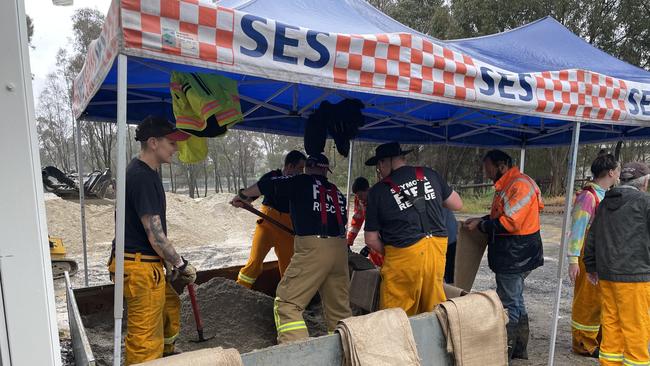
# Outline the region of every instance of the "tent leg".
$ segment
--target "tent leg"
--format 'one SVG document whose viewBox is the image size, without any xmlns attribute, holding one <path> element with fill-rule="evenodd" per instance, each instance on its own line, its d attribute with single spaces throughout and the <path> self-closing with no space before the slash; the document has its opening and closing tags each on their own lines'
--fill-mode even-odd
<svg viewBox="0 0 650 366">
<path fill-rule="evenodd" d="M 520 152 L 520 156 L 519 167 L 520 172 L 524 173 L 525 165 L 526 150 L 525 146 L 522 145 Z"/>
<path fill-rule="evenodd" d="M 127 91 L 127 56 L 118 54 L 117 107 L 117 183 L 115 233 L 116 242 L 115 245 L 115 274 L 114 281 L 115 285 L 114 298 L 114 318 L 115 322 L 114 337 L 114 356 L 113 365 L 119 366 L 121 362 L 121 334 L 123 310 L 124 257 L 125 200 L 126 147 Z"/>
<path fill-rule="evenodd" d="M 554 362 L 555 345 L 557 334 L 558 320 L 563 278 L 564 274 L 565 255 L 567 248 L 568 236 L 567 234 L 570 228 L 571 222 L 571 213 L 573 201 L 574 180 L 575 180 L 577 156 L 579 146 L 580 126 L 580 122 L 576 122 L 573 131 L 571 150 L 569 162 L 568 178 L 566 185 L 566 194 L 561 243 L 558 254 L 558 260 L 557 283 L 553 313 L 548 364 L 548 366 L 552 366 Z"/>
<path fill-rule="evenodd" d="M 81 126 L 80 128 L 81 120 L 76 120 L 75 139 L 75 147 L 77 154 L 77 169 L 79 180 L 79 193 L 80 211 L 81 229 L 83 253 L 84 271 L 84 280 L 85 288 L 89 286 L 88 268 L 87 249 L 87 236 L 86 229 L 85 206 L 85 190 L 83 182 L 83 161 L 81 141 Z"/>
<path fill-rule="evenodd" d="M 352 169 L 354 154 L 354 148 L 355 144 L 353 139 L 350 142 L 350 148 L 348 160 L 347 184 L 346 198 L 346 202 L 349 208 L 349 206 L 351 189 L 352 179 L 351 181 L 352 175 Z"/>
</svg>

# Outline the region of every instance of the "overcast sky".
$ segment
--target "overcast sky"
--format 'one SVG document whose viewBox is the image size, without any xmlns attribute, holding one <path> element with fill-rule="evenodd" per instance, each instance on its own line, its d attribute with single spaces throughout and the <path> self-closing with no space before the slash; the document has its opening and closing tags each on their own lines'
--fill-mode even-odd
<svg viewBox="0 0 650 366">
<path fill-rule="evenodd" d="M 55 70 L 56 54 L 59 48 L 70 48 L 73 35 L 71 16 L 76 9 L 87 7 L 97 9 L 105 15 L 112 1 L 108 0 L 74 0 L 74 6 L 54 6 L 51 0 L 25 0 L 26 12 L 33 19 L 34 27 L 34 32 L 32 43 L 35 49 L 30 50 L 31 71 L 34 76 L 33 83 L 34 98 L 38 100 L 46 75 Z"/>
</svg>

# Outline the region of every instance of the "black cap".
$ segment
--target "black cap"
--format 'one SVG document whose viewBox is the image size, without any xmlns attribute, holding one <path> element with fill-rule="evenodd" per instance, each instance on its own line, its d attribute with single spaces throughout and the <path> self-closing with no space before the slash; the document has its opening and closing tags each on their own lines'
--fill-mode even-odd
<svg viewBox="0 0 650 366">
<path fill-rule="evenodd" d="M 306 165 L 308 167 L 315 167 L 326 168 L 330 173 L 332 172 L 330 168 L 329 167 L 329 160 L 324 154 L 320 153 L 319 154 L 311 155 L 307 158 Z"/>
<path fill-rule="evenodd" d="M 412 149 L 408 150 L 402 150 L 400 144 L 397 142 L 390 142 L 378 146 L 375 151 L 375 156 L 367 160 L 365 163 L 366 166 L 375 166 L 381 159 L 405 155 L 413 151 Z"/>
<path fill-rule="evenodd" d="M 174 141 L 183 141 L 188 139 L 191 135 L 179 130 L 165 118 L 161 116 L 148 116 L 140 123 L 136 129 L 135 140 L 138 141 L 143 142 L 152 137 L 166 137 Z"/>
</svg>

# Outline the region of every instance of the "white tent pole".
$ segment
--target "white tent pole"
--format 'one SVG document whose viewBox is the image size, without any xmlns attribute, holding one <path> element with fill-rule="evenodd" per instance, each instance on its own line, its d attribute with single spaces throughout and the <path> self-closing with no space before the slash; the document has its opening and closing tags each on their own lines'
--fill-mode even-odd
<svg viewBox="0 0 650 366">
<path fill-rule="evenodd" d="M 127 92 L 127 56 L 120 54 L 118 57 L 118 62 L 117 71 L 118 75 L 117 84 L 117 123 L 118 127 L 117 132 L 117 187 L 116 204 L 115 257 L 114 318 L 115 322 L 114 337 L 114 356 L 113 365 L 119 366 L 121 362 L 121 334 L 123 310 L 124 254 L 125 201 L 126 146 Z"/>
<path fill-rule="evenodd" d="M 354 152 L 354 148 L 355 144 L 353 139 L 350 142 L 350 147 L 348 159 L 347 185 L 346 198 L 346 202 L 349 208 L 349 206 L 351 189 L 352 179 L 351 181 L 352 175 L 352 171 Z"/>
<path fill-rule="evenodd" d="M 85 189 L 83 179 L 83 161 L 81 141 L 81 127 L 80 129 L 81 120 L 76 120 L 75 138 L 75 146 L 77 157 L 77 168 L 79 183 L 79 193 L 80 211 L 81 231 L 83 252 L 84 272 L 84 279 L 85 287 L 89 287 L 87 251 L 87 236 L 86 229 L 85 206 Z"/>
<path fill-rule="evenodd" d="M 524 173 L 525 165 L 526 150 L 525 145 L 522 145 L 520 152 L 520 157 L 519 168 L 520 172 Z"/>
<path fill-rule="evenodd" d="M 555 300 L 553 312 L 552 324 L 549 353 L 548 366 L 552 366 L 554 362 L 555 345 L 557 334 L 558 321 L 564 271 L 565 257 L 568 239 L 568 234 L 571 223 L 571 214 L 574 195 L 573 196 L 577 157 L 579 146 L 580 126 L 580 122 L 576 122 L 573 131 L 571 150 L 568 169 L 568 176 L 566 184 L 566 191 L 564 213 L 561 243 L 558 254 L 558 260 L 557 283 Z"/>
</svg>

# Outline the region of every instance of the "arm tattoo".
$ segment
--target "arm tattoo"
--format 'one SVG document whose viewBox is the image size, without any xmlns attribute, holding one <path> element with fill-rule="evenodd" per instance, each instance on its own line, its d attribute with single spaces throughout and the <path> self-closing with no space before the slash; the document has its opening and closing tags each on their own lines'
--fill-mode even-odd
<svg viewBox="0 0 650 366">
<path fill-rule="evenodd" d="M 156 215 L 152 215 L 147 217 L 145 221 L 145 230 L 153 248 L 164 260 L 174 265 L 175 265 L 182 261 L 180 256 L 176 251 L 166 236 L 163 229 L 160 216 Z"/>
</svg>

